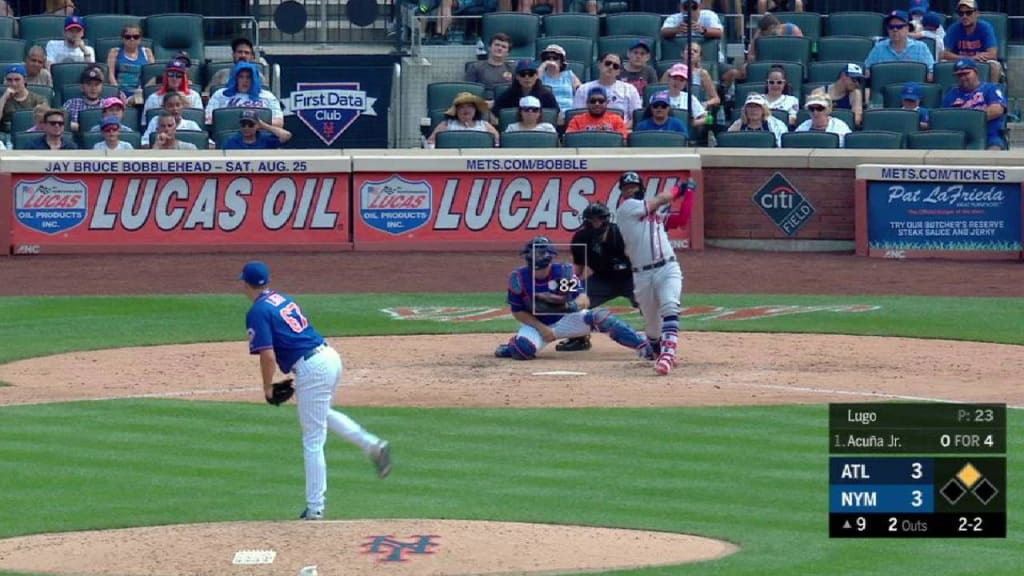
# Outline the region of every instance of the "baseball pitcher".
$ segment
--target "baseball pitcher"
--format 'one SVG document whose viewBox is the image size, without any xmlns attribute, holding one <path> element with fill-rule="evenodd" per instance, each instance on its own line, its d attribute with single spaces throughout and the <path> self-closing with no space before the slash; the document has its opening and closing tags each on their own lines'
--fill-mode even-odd
<svg viewBox="0 0 1024 576">
<path fill-rule="evenodd" d="M 269 289 L 270 273 L 266 263 L 251 260 L 244 267 L 240 276 L 245 294 L 253 303 L 246 316 L 250 355 L 259 355 L 264 394 L 268 403 L 277 407 L 296 395 L 303 445 L 306 508 L 299 517 L 304 520 L 320 520 L 324 513 L 327 484 L 324 450 L 328 428 L 362 449 L 374 462 L 379 477 L 386 478 L 391 468 L 389 443 L 370 433 L 348 416 L 330 408 L 344 368 L 340 356 L 315 329 L 296 302 L 288 296 Z M 285 374 L 294 372 L 294 378 L 274 383 L 275 367 Z"/>
<path fill-rule="evenodd" d="M 668 375 L 676 363 L 681 295 L 683 287 L 683 275 L 667 235 L 666 226 L 682 226 L 686 224 L 692 211 L 695 183 L 691 178 L 683 188 L 677 187 L 645 200 L 642 178 L 635 172 L 626 172 L 621 175 L 619 185 L 624 200 L 619 207 L 616 220 L 625 242 L 626 252 L 631 262 L 634 282 L 634 293 L 645 321 L 645 330 L 651 349 L 660 349 L 655 364 L 655 371 L 661 375 Z M 668 215 L 670 204 L 679 197 L 684 197 L 681 212 L 676 215 Z"/>
<path fill-rule="evenodd" d="M 507 299 L 514 317 L 521 324 L 518 332 L 505 344 L 499 345 L 495 352 L 496 357 L 531 360 L 549 343 L 557 339 L 584 336 L 595 330 L 608 334 L 611 339 L 621 345 L 635 350 L 642 356 L 648 353 L 648 343 L 644 336 L 603 308 L 587 310 L 589 302 L 582 282 L 568 263 L 553 262 L 558 253 L 547 237 L 537 236 L 520 251 L 527 264 L 513 271 L 509 277 Z"/>
</svg>

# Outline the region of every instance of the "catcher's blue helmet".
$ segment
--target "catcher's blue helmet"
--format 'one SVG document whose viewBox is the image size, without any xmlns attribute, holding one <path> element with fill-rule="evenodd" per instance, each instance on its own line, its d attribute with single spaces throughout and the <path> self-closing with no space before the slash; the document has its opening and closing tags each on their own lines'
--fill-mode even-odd
<svg viewBox="0 0 1024 576">
<path fill-rule="evenodd" d="M 619 183 L 620 191 L 625 185 L 635 184 L 639 187 L 632 195 L 633 198 L 642 199 L 644 195 L 644 186 L 642 178 L 637 172 L 630 171 L 628 172 L 624 172 L 620 177 Z"/>
<path fill-rule="evenodd" d="M 536 236 L 525 245 L 521 252 L 527 264 L 537 271 L 547 267 L 558 253 L 548 237 L 544 236 Z"/>
</svg>

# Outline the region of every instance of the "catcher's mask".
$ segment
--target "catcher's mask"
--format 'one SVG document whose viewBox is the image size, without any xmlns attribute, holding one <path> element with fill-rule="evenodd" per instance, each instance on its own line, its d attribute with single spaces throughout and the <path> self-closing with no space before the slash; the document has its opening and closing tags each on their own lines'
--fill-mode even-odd
<svg viewBox="0 0 1024 576">
<path fill-rule="evenodd" d="M 544 236 L 537 236 L 524 246 L 521 253 L 527 264 L 536 270 L 541 270 L 549 266 L 558 252 L 551 244 L 550 239 Z"/>
<path fill-rule="evenodd" d="M 628 185 L 637 185 L 637 189 L 631 194 L 632 197 L 638 199 L 643 199 L 644 193 L 644 188 L 642 179 L 637 172 L 630 171 L 623 173 L 620 177 L 619 183 L 620 191 L 624 191 L 623 189 Z"/>
<path fill-rule="evenodd" d="M 603 202 L 595 201 L 588 205 L 582 212 L 581 216 L 585 225 L 598 232 L 602 232 L 607 228 L 610 217 L 610 210 Z M 602 220 L 601 224 L 596 225 L 590 220 L 597 218 Z"/>
</svg>

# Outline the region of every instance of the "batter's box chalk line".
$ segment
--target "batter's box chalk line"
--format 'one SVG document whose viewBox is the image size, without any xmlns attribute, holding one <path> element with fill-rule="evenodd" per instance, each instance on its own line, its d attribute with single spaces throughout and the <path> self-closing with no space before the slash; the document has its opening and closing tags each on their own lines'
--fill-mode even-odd
<svg viewBox="0 0 1024 576">
<path fill-rule="evenodd" d="M 232 563 L 236 565 L 265 565 L 272 564 L 276 556 L 276 551 L 272 550 L 264 550 L 252 549 L 250 550 L 240 550 L 235 553 Z"/>
</svg>

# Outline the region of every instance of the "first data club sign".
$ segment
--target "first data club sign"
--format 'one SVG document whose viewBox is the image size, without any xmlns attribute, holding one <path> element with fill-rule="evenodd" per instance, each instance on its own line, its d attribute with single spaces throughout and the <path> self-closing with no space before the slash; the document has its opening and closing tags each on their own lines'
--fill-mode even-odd
<svg viewBox="0 0 1024 576">
<path fill-rule="evenodd" d="M 1019 259 L 1022 254 L 1022 206 L 1021 186 L 1024 181 L 1024 169 L 999 167 L 909 166 L 862 165 L 857 168 L 856 212 L 857 254 L 888 258 L 943 257 L 970 259 Z"/>
</svg>

